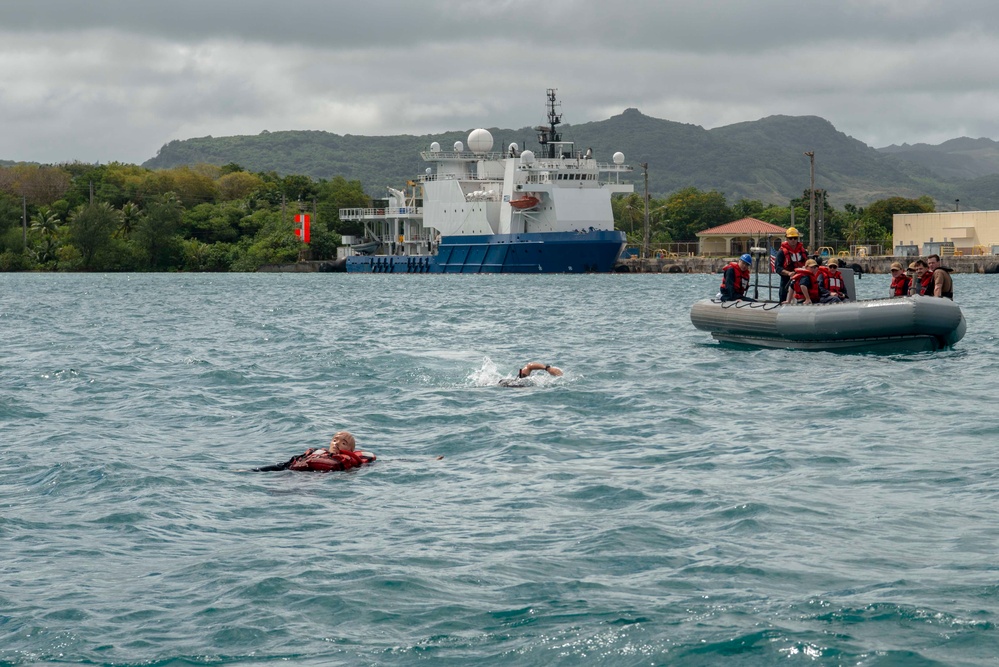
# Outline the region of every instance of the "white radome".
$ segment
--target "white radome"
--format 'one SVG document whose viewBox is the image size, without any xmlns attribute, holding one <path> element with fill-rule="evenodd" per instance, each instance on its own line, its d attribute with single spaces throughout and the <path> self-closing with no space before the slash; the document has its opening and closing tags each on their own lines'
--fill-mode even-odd
<svg viewBox="0 0 999 667">
<path fill-rule="evenodd" d="M 522 164 L 530 166 L 535 161 L 535 156 L 533 152 L 529 150 L 525 150 L 521 153 L 520 157 Z"/>
<path fill-rule="evenodd" d="M 619 151 L 614 153 L 612 158 L 615 165 L 619 165 L 623 164 L 625 160 L 625 155 Z"/>
<path fill-rule="evenodd" d="M 493 137 L 489 131 L 481 128 L 472 131 L 469 135 L 467 139 L 469 150 L 476 154 L 482 154 L 487 153 L 493 148 Z"/>
</svg>

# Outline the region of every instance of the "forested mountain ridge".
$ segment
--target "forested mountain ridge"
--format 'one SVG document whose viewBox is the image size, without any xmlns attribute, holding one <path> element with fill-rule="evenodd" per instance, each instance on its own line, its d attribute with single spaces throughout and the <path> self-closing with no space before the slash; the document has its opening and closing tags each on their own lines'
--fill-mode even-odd
<svg viewBox="0 0 999 667">
<path fill-rule="evenodd" d="M 944 203 L 959 198 L 970 208 L 999 208 L 999 194 L 983 184 L 982 178 L 999 172 L 999 144 L 990 140 L 956 139 L 936 147 L 923 144 L 875 149 L 837 130 L 829 121 L 815 116 L 773 116 L 707 130 L 700 126 L 653 118 L 631 108 L 606 120 L 562 126 L 563 139 L 575 141 L 578 149 L 592 148 L 598 159 L 607 161 L 616 150 L 624 153 L 629 164 L 649 163 L 650 192 L 660 196 L 688 186 L 723 192 L 731 202 L 743 198 L 783 204 L 809 187 L 809 161 L 804 151 L 815 151 L 815 187 L 827 190 L 830 203 L 862 205 L 889 196 L 916 197 L 927 194 Z M 248 170 L 307 175 L 326 179 L 336 176 L 360 180 L 369 195 L 384 196 L 386 185 L 395 187 L 423 173 L 426 166 L 418 154 L 436 140 L 445 147 L 466 139 L 471 129 L 419 136 L 407 135 L 381 136 L 339 135 L 322 131 L 292 131 L 266 132 L 253 136 L 207 137 L 171 141 L 142 166 L 153 168 L 167 168 L 200 163 L 217 164 L 237 163 Z M 530 127 L 515 129 L 488 128 L 495 138 L 494 150 L 502 150 L 512 141 L 524 148 L 536 148 L 536 132 Z M 641 171 L 637 167 L 632 180 L 641 187 Z"/>
<path fill-rule="evenodd" d="M 975 179 L 999 173 L 999 142 L 986 138 L 973 139 L 965 137 L 945 141 L 938 145 L 930 145 L 926 143 L 893 145 L 877 149 L 882 153 L 903 161 L 921 166 L 943 179 L 952 180 Z"/>
</svg>

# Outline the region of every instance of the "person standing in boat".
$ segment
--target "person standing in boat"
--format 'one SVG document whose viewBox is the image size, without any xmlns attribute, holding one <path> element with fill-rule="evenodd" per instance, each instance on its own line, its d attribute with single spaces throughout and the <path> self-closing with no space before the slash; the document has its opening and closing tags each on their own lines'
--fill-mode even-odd
<svg viewBox="0 0 999 667">
<path fill-rule="evenodd" d="M 848 300 L 845 290 L 844 280 L 842 274 L 839 270 L 838 260 L 830 257 L 825 266 L 817 266 L 816 278 L 818 286 L 819 298 L 819 303 L 836 303 Z"/>
<path fill-rule="evenodd" d="M 892 262 L 890 269 L 892 278 L 890 286 L 890 294 L 891 298 L 908 296 L 911 280 L 903 269 L 902 265 L 898 262 Z"/>
<path fill-rule="evenodd" d="M 755 302 L 753 298 L 746 296 L 746 292 L 750 284 L 751 278 L 752 257 L 747 253 L 723 267 L 723 277 L 720 288 L 720 298 L 721 302 L 734 301 L 744 301 Z"/>
<path fill-rule="evenodd" d="M 781 302 L 785 301 L 787 297 L 790 283 L 795 274 L 795 270 L 803 267 L 808 259 L 806 249 L 799 239 L 798 229 L 791 227 L 786 230 L 786 240 L 782 243 L 775 257 L 774 265 L 780 276 L 780 286 L 779 297 Z"/>
<path fill-rule="evenodd" d="M 953 300 L 953 282 L 950 275 L 951 269 L 940 265 L 940 256 L 936 254 L 932 254 L 927 257 L 927 266 L 932 276 L 932 288 L 927 290 L 926 295 L 931 296 L 947 298 Z"/>
<path fill-rule="evenodd" d="M 808 259 L 802 268 L 795 269 L 793 276 L 790 281 L 788 288 L 788 296 L 786 302 L 790 304 L 797 303 L 810 305 L 819 303 L 819 293 L 817 275 L 818 263 L 813 259 Z"/>
<path fill-rule="evenodd" d="M 910 289 L 910 295 L 927 295 L 932 296 L 933 273 L 928 270 L 928 264 L 920 258 L 909 264 L 909 268 L 913 273 Z"/>
</svg>

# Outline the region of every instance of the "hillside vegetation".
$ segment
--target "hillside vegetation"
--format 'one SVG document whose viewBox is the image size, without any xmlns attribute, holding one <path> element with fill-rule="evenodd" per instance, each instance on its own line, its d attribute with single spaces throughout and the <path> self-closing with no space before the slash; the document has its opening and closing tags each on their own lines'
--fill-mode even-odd
<svg viewBox="0 0 999 667">
<path fill-rule="evenodd" d="M 944 205 L 960 198 L 963 208 L 999 208 L 999 192 L 982 187 L 978 179 L 999 173 L 999 145 L 989 140 L 959 139 L 934 147 L 923 144 L 875 149 L 838 131 L 830 122 L 816 116 L 775 116 L 713 129 L 648 117 L 634 108 L 606 120 L 562 127 L 563 139 L 575 141 L 578 149 L 592 148 L 598 159 L 608 160 L 616 150 L 624 153 L 629 164 L 649 163 L 650 193 L 661 197 L 687 187 L 720 191 L 731 201 L 745 198 L 785 204 L 809 187 L 809 163 L 804 151 L 816 152 L 816 187 L 827 191 L 830 203 L 863 205 L 887 197 L 915 198 L 926 194 Z M 158 169 L 205 163 L 219 165 L 238 163 L 250 171 L 308 175 L 318 180 L 340 176 L 361 181 L 370 196 L 384 196 L 386 186 L 397 187 L 423 172 L 426 166 L 418 154 L 436 140 L 444 147 L 467 138 L 470 128 L 432 135 L 363 136 L 314 131 L 265 132 L 255 136 L 205 137 L 170 142 L 142 166 Z M 500 151 L 513 141 L 524 148 L 536 147 L 535 130 L 527 127 L 518 129 L 489 128 Z M 633 181 L 640 180 L 637 168 Z"/>
</svg>

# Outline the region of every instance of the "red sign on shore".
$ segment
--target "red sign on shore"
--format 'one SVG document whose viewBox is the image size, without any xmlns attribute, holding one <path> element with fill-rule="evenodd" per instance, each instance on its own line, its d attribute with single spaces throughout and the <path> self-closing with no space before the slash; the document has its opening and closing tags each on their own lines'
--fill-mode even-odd
<svg viewBox="0 0 999 667">
<path fill-rule="evenodd" d="M 294 232 L 303 242 L 308 244 L 310 241 L 310 218 L 309 214 L 298 214 L 294 216 L 294 221 L 296 225 Z"/>
</svg>

